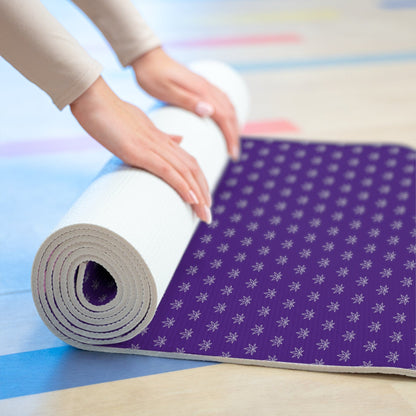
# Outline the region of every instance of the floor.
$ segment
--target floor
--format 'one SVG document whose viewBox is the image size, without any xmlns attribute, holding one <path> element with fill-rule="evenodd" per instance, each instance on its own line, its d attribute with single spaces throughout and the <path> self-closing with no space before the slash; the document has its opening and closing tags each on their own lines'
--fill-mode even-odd
<svg viewBox="0 0 416 416">
<path fill-rule="evenodd" d="M 48 331 L 36 313 L 30 293 L 31 264 L 37 248 L 63 214 L 87 186 L 108 157 L 108 153 L 85 134 L 66 109 L 60 114 L 44 93 L 28 82 L 5 62 L 1 60 L 0 138 L 0 261 L 0 415 L 120 415 L 138 412 L 143 415 L 243 415 L 247 414 L 324 415 L 416 415 L 415 379 L 400 376 L 335 374 L 133 356 L 125 356 L 79 351 L 67 346 Z M 150 2 L 137 1 L 139 9 L 163 41 L 167 50 L 181 62 L 212 58 L 230 63 L 239 70 L 249 86 L 252 102 L 250 117 L 244 131 L 246 135 L 312 139 L 342 142 L 393 142 L 416 146 L 416 0 L 257 0 L 154 0 Z M 84 47 L 105 66 L 103 76 L 119 95 L 148 111 L 155 102 L 138 89 L 129 70 L 122 70 L 100 34 L 71 3 L 48 0 L 44 4 L 79 40 Z"/>
</svg>

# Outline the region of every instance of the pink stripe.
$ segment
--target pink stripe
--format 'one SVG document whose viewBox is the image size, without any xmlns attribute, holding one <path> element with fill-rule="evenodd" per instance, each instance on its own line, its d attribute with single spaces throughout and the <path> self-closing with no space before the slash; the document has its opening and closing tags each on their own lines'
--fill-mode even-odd
<svg viewBox="0 0 416 416">
<path fill-rule="evenodd" d="M 11 142 L 0 144 L 0 157 L 8 157 L 29 155 L 55 153 L 69 151 L 80 151 L 100 148 L 101 146 L 91 138 L 87 137 L 81 137 L 77 138 L 51 139 L 41 139 L 26 141 Z"/>
<path fill-rule="evenodd" d="M 256 44 L 279 43 L 296 43 L 301 41 L 301 37 L 299 35 L 287 33 L 289 34 L 260 35 L 226 37 L 202 39 L 197 39 L 169 41 L 165 43 L 166 46 L 177 47 L 211 47 L 224 46 L 245 45 Z"/>
<path fill-rule="evenodd" d="M 280 120 L 266 120 L 260 121 L 250 122 L 246 124 L 243 130 L 243 135 L 253 135 L 271 133 L 277 133 L 298 132 L 299 130 L 296 126 L 289 121 L 284 119 Z"/>
</svg>

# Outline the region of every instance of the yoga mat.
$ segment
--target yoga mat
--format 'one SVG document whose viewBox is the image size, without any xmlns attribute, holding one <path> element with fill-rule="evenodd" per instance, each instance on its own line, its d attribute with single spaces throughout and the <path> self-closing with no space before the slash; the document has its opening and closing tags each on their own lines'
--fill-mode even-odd
<svg viewBox="0 0 416 416">
<path fill-rule="evenodd" d="M 386 373 L 416 377 L 415 303 L 416 239 L 415 178 L 416 150 L 397 144 L 350 144 L 243 138 L 241 161 L 228 162 L 221 133 L 211 120 L 199 118 L 182 110 L 168 107 L 156 111 L 153 118 L 161 129 L 185 135 L 183 146 L 198 159 L 214 192 L 213 221 L 210 225 L 199 223 L 189 208 L 169 186 L 146 172 L 128 167 L 113 158 L 40 248 L 33 266 L 32 284 L 33 296 L 40 315 L 52 332 L 68 343 L 82 349 L 335 372 Z M 198 66 L 199 72 L 223 89 L 232 99 L 242 124 L 248 108 L 247 92 L 239 76 L 224 65 L 205 62 Z"/>
</svg>

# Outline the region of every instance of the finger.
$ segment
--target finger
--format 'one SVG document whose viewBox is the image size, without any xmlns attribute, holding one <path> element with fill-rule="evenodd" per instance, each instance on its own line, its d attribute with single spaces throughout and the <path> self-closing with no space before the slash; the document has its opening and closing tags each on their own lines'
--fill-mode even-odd
<svg viewBox="0 0 416 416">
<path fill-rule="evenodd" d="M 196 203 L 196 198 L 192 190 L 187 182 L 177 170 L 163 158 L 152 151 L 149 151 L 141 164 L 141 167 L 154 174 L 170 185 L 182 198 L 186 202 L 190 204 L 199 218 L 207 223 L 210 219 L 210 217 L 206 211 L 202 208 L 200 204 Z"/>
<path fill-rule="evenodd" d="M 205 176 L 196 159 L 183 149 L 179 147 L 177 149 L 179 157 L 186 163 L 196 168 L 193 170 L 195 179 L 201 187 L 204 195 L 206 199 L 205 198 L 205 202 L 210 208 L 212 205 L 212 200 L 209 189 L 209 186 Z"/>
<path fill-rule="evenodd" d="M 172 142 L 168 149 L 160 148 L 157 150 L 159 155 L 167 160 L 184 178 L 188 183 L 193 191 L 194 191 L 199 202 L 209 206 L 210 198 L 205 178 L 200 167 L 195 158 L 194 158 L 177 145 Z"/>
</svg>

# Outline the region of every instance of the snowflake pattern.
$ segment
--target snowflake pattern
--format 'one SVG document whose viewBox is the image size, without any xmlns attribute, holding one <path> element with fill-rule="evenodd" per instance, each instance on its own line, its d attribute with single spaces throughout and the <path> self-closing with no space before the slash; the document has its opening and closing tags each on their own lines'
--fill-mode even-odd
<svg viewBox="0 0 416 416">
<path fill-rule="evenodd" d="M 388 145 L 336 145 L 277 140 L 242 139 L 242 160 L 229 163 L 214 195 L 213 223 L 209 226 L 201 222 L 180 262 L 153 320 L 143 333 L 114 347 L 257 360 L 332 365 L 416 368 L 416 328 L 415 289 L 416 261 L 415 152 L 405 147 Z M 88 295 L 92 298 L 100 290 L 95 287 Z"/>
</svg>

